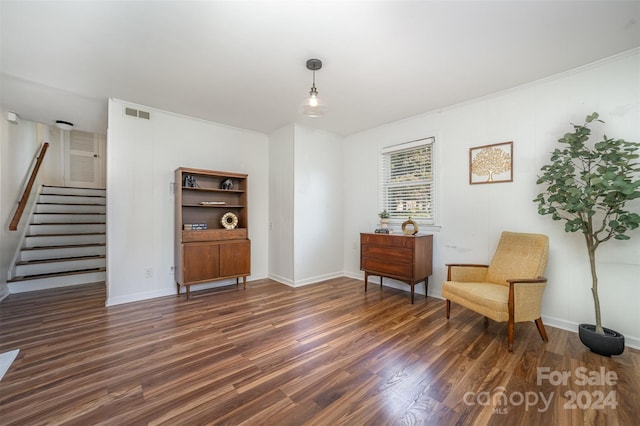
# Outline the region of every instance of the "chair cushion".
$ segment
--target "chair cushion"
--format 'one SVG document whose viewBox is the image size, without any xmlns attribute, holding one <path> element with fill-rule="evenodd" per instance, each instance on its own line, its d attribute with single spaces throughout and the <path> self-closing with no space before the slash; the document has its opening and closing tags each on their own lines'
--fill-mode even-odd
<svg viewBox="0 0 640 426">
<path fill-rule="evenodd" d="M 503 322 L 508 320 L 508 310 L 509 288 L 504 285 L 486 282 L 467 282 L 445 281 L 442 287 L 442 295 L 447 299 L 477 312 L 498 322 Z"/>
<path fill-rule="evenodd" d="M 548 256 L 548 236 L 540 234 L 531 234 L 507 232 L 505 230 L 502 235 L 497 248 L 487 271 L 486 281 L 503 285 L 508 286 L 507 279 L 526 278 L 534 278 L 544 275 Z"/>
</svg>

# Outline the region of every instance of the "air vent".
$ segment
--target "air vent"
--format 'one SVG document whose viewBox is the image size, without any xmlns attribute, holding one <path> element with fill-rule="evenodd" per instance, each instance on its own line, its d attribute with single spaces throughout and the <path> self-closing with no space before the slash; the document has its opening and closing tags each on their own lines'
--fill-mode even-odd
<svg viewBox="0 0 640 426">
<path fill-rule="evenodd" d="M 134 117 L 138 117 L 140 118 L 149 120 L 150 118 L 150 113 L 145 111 L 138 110 L 131 108 L 125 108 L 125 114 Z"/>
</svg>

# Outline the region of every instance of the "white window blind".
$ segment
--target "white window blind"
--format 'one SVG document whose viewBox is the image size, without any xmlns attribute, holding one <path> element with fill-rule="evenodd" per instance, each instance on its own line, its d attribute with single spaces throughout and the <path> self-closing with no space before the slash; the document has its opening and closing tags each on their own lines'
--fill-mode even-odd
<svg viewBox="0 0 640 426">
<path fill-rule="evenodd" d="M 390 219 L 405 220 L 410 217 L 417 222 L 425 224 L 434 224 L 434 192 L 433 147 L 435 139 L 431 137 L 388 147 L 382 149 L 380 161 L 380 175 L 381 179 L 380 188 L 380 198 L 381 210 L 389 211 Z"/>
</svg>

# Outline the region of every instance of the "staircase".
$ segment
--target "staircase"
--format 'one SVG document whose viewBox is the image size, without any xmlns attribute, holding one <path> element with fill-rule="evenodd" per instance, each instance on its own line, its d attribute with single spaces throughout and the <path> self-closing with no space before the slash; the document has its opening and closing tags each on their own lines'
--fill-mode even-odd
<svg viewBox="0 0 640 426">
<path fill-rule="evenodd" d="M 10 293 L 16 293 L 104 281 L 106 280 L 106 191 L 102 189 L 72 188 L 68 187 L 43 186 L 37 202 L 33 216 L 20 250 L 11 279 L 8 282 Z"/>
</svg>

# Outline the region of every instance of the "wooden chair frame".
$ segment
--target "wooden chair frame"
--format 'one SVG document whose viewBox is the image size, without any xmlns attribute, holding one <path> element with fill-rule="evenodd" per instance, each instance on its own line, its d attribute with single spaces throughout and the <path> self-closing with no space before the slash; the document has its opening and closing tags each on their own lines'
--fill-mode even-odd
<svg viewBox="0 0 640 426">
<path fill-rule="evenodd" d="M 531 283 L 543 283 L 547 282 L 547 278 L 543 277 L 538 277 L 534 279 L 508 279 L 509 287 L 508 312 L 509 317 L 507 323 L 507 328 L 508 348 L 509 352 L 513 352 L 513 348 L 515 331 L 515 293 L 514 289 L 515 285 Z M 448 270 L 447 281 L 451 281 L 451 267 L 481 267 L 488 268 L 490 265 L 480 264 L 446 264 Z M 542 317 L 535 319 L 536 327 L 543 341 L 548 343 L 548 337 L 541 318 Z M 446 298 L 446 316 L 447 320 L 450 319 L 451 301 Z M 488 324 L 488 317 L 485 316 L 485 324 Z"/>
</svg>

